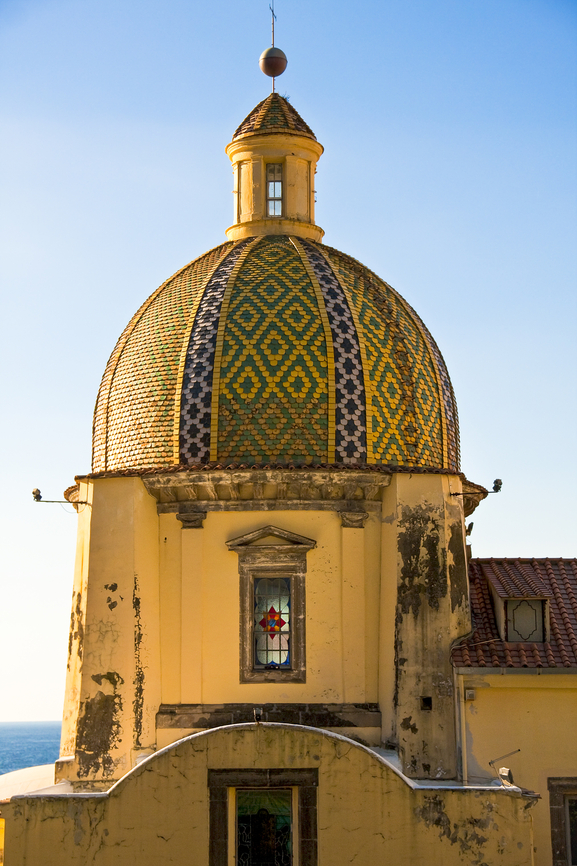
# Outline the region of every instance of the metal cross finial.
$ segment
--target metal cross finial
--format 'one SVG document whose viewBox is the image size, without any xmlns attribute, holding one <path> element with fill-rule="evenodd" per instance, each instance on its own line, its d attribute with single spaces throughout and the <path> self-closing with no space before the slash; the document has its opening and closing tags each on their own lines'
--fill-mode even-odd
<svg viewBox="0 0 577 866">
<path fill-rule="evenodd" d="M 271 12 L 271 19 L 272 41 L 272 46 L 274 49 L 275 41 L 275 25 L 276 15 L 274 11 L 274 0 L 271 0 L 271 4 L 269 4 L 269 8 Z M 272 92 L 275 93 L 275 78 L 273 75 L 272 80 Z"/>
<path fill-rule="evenodd" d="M 274 47 L 275 41 L 274 43 L 275 36 L 274 31 L 275 25 L 276 15 L 274 11 L 274 0 L 272 0 L 272 4 L 269 4 L 269 8 L 271 12 L 271 18 L 272 40 L 272 46 Z"/>
</svg>

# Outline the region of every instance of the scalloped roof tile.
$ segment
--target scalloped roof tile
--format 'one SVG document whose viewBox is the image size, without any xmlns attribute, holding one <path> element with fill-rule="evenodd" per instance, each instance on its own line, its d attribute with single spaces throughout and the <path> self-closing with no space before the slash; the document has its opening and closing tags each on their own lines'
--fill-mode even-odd
<svg viewBox="0 0 577 866">
<path fill-rule="evenodd" d="M 308 137 L 316 140 L 314 133 L 288 101 L 275 92 L 270 94 L 267 98 L 259 103 L 247 116 L 235 131 L 232 140 L 260 134 L 294 134 Z"/>
</svg>

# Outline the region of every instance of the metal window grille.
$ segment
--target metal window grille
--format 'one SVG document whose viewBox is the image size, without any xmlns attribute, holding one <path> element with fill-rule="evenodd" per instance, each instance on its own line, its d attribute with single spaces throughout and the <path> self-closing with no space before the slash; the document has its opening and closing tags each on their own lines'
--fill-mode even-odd
<svg viewBox="0 0 577 866">
<path fill-rule="evenodd" d="M 267 164 L 267 216 L 282 216 L 282 164 Z"/>
<path fill-rule="evenodd" d="M 254 665 L 256 669 L 277 668 L 290 668 L 291 662 L 290 654 L 291 606 L 291 582 L 289 577 L 257 578 L 254 583 Z"/>
</svg>

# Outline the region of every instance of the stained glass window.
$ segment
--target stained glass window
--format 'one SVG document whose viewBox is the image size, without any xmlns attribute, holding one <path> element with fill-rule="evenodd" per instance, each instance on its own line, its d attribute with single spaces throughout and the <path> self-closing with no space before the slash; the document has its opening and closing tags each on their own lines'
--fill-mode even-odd
<svg viewBox="0 0 577 866">
<path fill-rule="evenodd" d="M 292 793 L 291 789 L 277 789 L 236 789 L 237 819 L 237 866 L 291 866 L 292 861 L 291 850 L 291 809 Z"/>
<path fill-rule="evenodd" d="M 267 164 L 267 216 L 282 216 L 282 164 Z"/>
<path fill-rule="evenodd" d="M 274 668 L 291 667 L 290 648 L 291 583 L 289 577 L 255 578 L 254 585 L 254 630 L 255 652 L 254 662 L 256 668 Z"/>
</svg>

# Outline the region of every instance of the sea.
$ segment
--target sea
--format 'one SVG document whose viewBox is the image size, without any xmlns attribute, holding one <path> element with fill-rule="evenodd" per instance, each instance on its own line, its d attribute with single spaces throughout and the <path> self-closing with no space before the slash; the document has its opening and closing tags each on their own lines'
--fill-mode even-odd
<svg viewBox="0 0 577 866">
<path fill-rule="evenodd" d="M 0 722 L 0 774 L 28 767 L 52 763 L 58 758 L 60 741 L 61 727 L 61 721 L 46 721 L 44 722 Z"/>
</svg>

